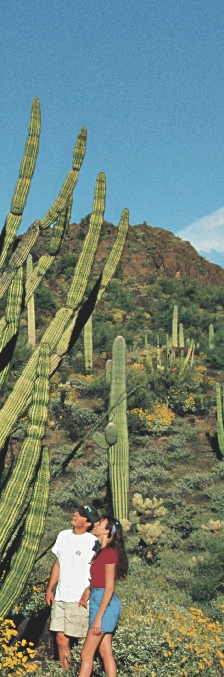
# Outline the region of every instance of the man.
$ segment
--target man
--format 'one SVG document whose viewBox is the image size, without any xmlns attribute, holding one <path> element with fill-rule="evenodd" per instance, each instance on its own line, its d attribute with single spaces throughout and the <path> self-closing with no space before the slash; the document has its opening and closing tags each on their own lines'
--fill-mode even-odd
<svg viewBox="0 0 224 677">
<path fill-rule="evenodd" d="M 83 604 L 84 600 L 83 593 L 89 584 L 89 575 L 90 563 L 98 544 L 98 539 L 89 532 L 94 523 L 99 521 L 99 516 L 96 508 L 91 504 L 79 507 L 75 512 L 70 522 L 73 528 L 60 532 L 52 549 L 57 558 L 52 568 L 45 598 L 48 605 L 52 605 L 50 629 L 56 632 L 56 639 L 61 667 L 65 670 L 69 669 L 71 661 L 70 637 L 77 637 L 84 638 L 87 632 L 89 611 Z M 57 585 L 55 596 L 52 589 Z M 82 597 L 82 605 L 79 604 Z"/>
</svg>

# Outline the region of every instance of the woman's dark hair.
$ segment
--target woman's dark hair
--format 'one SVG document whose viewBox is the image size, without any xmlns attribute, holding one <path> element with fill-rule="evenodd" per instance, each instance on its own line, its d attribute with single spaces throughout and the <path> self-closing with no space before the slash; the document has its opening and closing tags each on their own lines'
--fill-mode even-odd
<svg viewBox="0 0 224 677">
<path fill-rule="evenodd" d="M 127 556 L 125 551 L 123 535 L 122 527 L 119 521 L 115 518 L 111 516 L 107 515 L 102 515 L 100 519 L 103 520 L 107 519 L 108 531 L 108 536 L 110 540 L 106 547 L 114 548 L 118 553 L 118 563 L 116 573 L 116 578 L 123 581 L 126 577 L 128 569 L 128 563 Z M 99 549 L 93 559 L 95 559 L 100 553 Z"/>
</svg>

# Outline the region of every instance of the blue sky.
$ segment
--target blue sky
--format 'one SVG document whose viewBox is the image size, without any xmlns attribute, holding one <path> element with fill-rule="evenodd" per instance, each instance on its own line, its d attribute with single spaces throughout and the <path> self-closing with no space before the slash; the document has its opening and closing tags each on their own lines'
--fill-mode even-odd
<svg viewBox="0 0 224 677">
<path fill-rule="evenodd" d="M 210 218 L 210 249 L 218 250 L 212 239 L 215 227 L 213 217 L 224 205 L 224 3 L 220 0 L 99 0 L 0 0 L 1 22 L 0 71 L 1 101 L 0 154 L 0 212 L 2 225 L 8 212 L 26 138 L 32 99 L 37 95 L 40 99 L 42 115 L 42 133 L 37 165 L 23 220 L 23 230 L 36 218 L 41 218 L 57 195 L 66 173 L 71 167 L 73 148 L 80 127 L 84 125 L 88 128 L 87 152 L 74 195 L 73 220 L 78 221 L 91 210 L 94 182 L 99 171 L 105 171 L 107 179 L 107 194 L 106 219 L 117 225 L 123 207 L 129 207 L 131 225 L 145 221 L 151 225 L 168 229 L 185 238 L 185 228 L 194 223 L 193 232 L 201 233 L 198 249 L 203 250 L 203 218 Z M 221 245 L 224 253 L 224 236 Z"/>
</svg>

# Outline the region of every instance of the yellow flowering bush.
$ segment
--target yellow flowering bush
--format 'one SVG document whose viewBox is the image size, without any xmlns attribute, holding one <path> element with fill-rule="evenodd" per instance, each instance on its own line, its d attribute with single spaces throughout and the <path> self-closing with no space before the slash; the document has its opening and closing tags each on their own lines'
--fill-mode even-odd
<svg viewBox="0 0 224 677">
<path fill-rule="evenodd" d="M 221 623 L 215 622 L 208 617 L 199 609 L 192 607 L 188 610 L 174 604 L 159 600 L 155 594 L 142 588 L 140 582 L 125 592 L 129 595 L 128 604 L 126 597 L 119 625 L 113 638 L 113 648 L 117 664 L 119 677 L 136 677 L 140 675 L 144 677 L 193 677 L 197 675 L 207 677 L 219 677 L 223 676 L 224 658 L 224 649 Z M 104 673 L 97 659 L 94 664 L 93 677 L 98 677 Z M 74 661 L 74 670 L 79 664 L 80 647 L 74 647 L 73 651 Z M 122 585 L 119 589 L 118 593 L 122 600 Z M 48 673 L 55 677 L 55 670 Z"/>
<path fill-rule="evenodd" d="M 144 410 L 140 408 L 135 408 L 127 412 L 128 416 L 128 422 L 130 429 L 134 432 L 144 432 L 149 433 L 151 432 L 160 434 L 164 432 L 172 425 L 175 415 L 173 411 L 166 406 L 166 404 L 162 404 L 157 402 L 154 406 L 153 411 Z"/>
<path fill-rule="evenodd" d="M 34 671 L 36 667 L 33 663 L 29 663 L 29 659 L 33 659 L 36 653 L 32 646 L 34 646 L 32 642 L 28 642 L 24 639 L 20 641 L 16 641 L 12 643 L 12 641 L 18 634 L 14 621 L 0 617 L 0 671 L 1 677 L 14 677 L 17 675 L 20 677 L 30 674 Z"/>
</svg>

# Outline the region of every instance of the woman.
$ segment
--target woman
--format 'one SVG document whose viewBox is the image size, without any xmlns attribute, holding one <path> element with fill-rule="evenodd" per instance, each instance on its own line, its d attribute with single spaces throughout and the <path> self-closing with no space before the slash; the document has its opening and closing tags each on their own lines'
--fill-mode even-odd
<svg viewBox="0 0 224 677">
<path fill-rule="evenodd" d="M 124 580 L 127 574 L 128 565 L 124 545 L 121 525 L 119 521 L 109 516 L 103 516 L 94 526 L 92 532 L 98 539 L 100 543 L 100 548 L 97 552 L 92 561 L 90 572 L 91 577 L 90 588 L 86 589 L 80 602 L 80 604 L 85 606 L 90 595 L 90 608 L 89 629 L 83 647 L 81 654 L 82 662 L 79 677 L 90 677 L 92 671 L 95 652 L 98 649 L 103 661 L 104 669 L 108 677 L 115 677 L 116 673 L 116 665 L 112 650 L 112 634 L 116 627 L 120 612 L 120 603 L 118 598 L 114 593 L 114 583 L 115 579 Z"/>
</svg>

